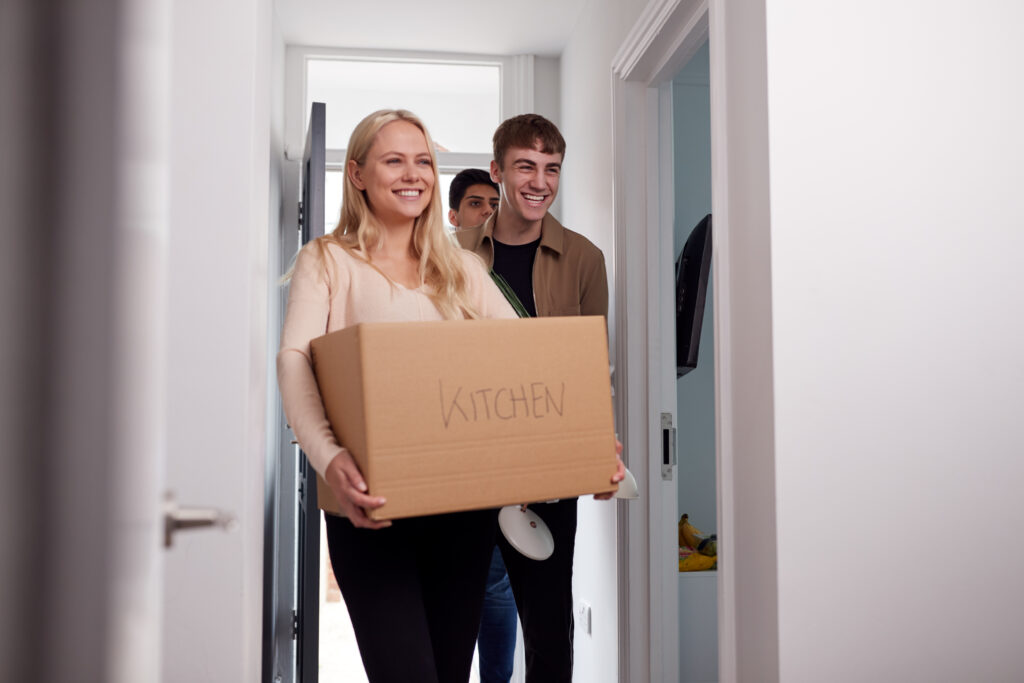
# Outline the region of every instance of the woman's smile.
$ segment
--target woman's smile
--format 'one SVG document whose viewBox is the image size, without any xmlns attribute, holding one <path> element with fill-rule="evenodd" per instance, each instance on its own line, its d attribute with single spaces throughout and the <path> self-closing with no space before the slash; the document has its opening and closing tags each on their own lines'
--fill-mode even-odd
<svg viewBox="0 0 1024 683">
<path fill-rule="evenodd" d="M 350 170 L 353 182 L 357 188 L 364 191 L 372 213 L 386 226 L 407 225 L 420 216 L 430 203 L 435 181 L 435 171 L 426 138 L 420 129 L 408 121 L 398 120 L 387 124 L 380 129 L 362 165 L 354 164 Z"/>
</svg>

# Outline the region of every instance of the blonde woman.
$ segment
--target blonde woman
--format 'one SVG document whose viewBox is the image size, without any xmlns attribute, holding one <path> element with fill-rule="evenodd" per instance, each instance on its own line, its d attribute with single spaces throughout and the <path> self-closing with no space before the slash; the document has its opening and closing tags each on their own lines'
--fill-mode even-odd
<svg viewBox="0 0 1024 683">
<path fill-rule="evenodd" d="M 434 147 L 422 121 L 405 110 L 382 110 L 369 115 L 354 129 L 348 146 L 341 218 L 336 230 L 304 247 L 296 257 L 278 360 L 279 383 L 286 415 L 313 468 L 327 480 L 346 517 L 327 516 L 327 539 L 333 568 L 350 614 L 366 672 L 371 683 L 467 681 L 481 614 L 484 585 L 497 532 L 496 509 L 389 521 L 372 521 L 366 512 L 385 504 L 382 498 L 371 496 L 351 455 L 336 440 L 328 424 L 311 365 L 309 341 L 317 336 L 363 322 L 517 317 L 477 257 L 454 246 L 444 230 Z"/>
</svg>

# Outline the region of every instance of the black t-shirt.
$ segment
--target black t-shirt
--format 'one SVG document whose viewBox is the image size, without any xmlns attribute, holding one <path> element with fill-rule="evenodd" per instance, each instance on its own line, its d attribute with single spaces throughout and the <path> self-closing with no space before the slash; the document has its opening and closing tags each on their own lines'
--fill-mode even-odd
<svg viewBox="0 0 1024 683">
<path fill-rule="evenodd" d="M 534 262 L 540 242 L 539 238 L 532 242 L 520 245 L 508 245 L 493 239 L 494 251 L 494 257 L 493 270 L 506 280 L 532 318 L 537 316 L 533 287 L 532 275 Z"/>
</svg>

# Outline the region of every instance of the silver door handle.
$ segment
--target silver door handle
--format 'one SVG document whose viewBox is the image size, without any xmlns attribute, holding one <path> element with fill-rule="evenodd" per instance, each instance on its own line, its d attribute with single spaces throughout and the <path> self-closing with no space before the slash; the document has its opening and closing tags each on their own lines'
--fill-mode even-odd
<svg viewBox="0 0 1024 683">
<path fill-rule="evenodd" d="M 176 501 L 172 492 L 168 492 L 165 496 L 164 505 L 164 544 L 166 549 L 172 546 L 174 533 L 180 530 L 210 527 L 217 527 L 230 532 L 237 528 L 238 524 L 234 516 L 215 508 L 179 506 Z"/>
</svg>

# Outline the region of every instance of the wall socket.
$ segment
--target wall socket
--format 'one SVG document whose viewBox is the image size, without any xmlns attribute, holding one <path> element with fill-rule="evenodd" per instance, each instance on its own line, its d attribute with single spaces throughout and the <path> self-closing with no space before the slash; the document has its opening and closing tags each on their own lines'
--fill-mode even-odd
<svg viewBox="0 0 1024 683">
<path fill-rule="evenodd" d="M 577 607 L 577 620 L 582 630 L 588 635 L 592 635 L 592 612 L 590 604 L 582 600 Z"/>
</svg>

